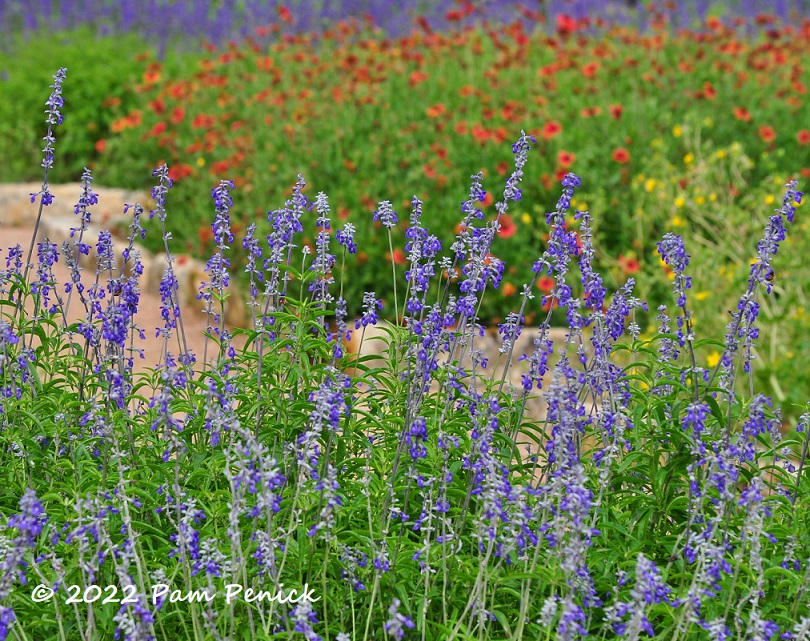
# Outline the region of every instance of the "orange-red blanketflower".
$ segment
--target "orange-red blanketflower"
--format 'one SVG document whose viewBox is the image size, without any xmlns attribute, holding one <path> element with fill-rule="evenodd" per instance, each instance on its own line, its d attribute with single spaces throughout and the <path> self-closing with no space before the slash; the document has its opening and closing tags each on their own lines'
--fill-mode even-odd
<svg viewBox="0 0 810 641">
<path fill-rule="evenodd" d="M 570 168 L 573 164 L 576 158 L 575 154 L 567 151 L 562 150 L 558 152 L 557 158 L 557 162 L 560 168 L 565 169 Z"/>
<path fill-rule="evenodd" d="M 797 140 L 800 145 L 806 145 L 810 144 L 810 130 L 801 130 L 796 133 Z"/>
<path fill-rule="evenodd" d="M 737 107 L 733 110 L 733 114 L 736 119 L 747 122 L 751 121 L 752 117 L 750 113 L 746 108 L 742 107 Z"/>
<path fill-rule="evenodd" d="M 773 142 L 776 138 L 776 134 L 775 130 L 771 127 L 767 125 L 761 125 L 758 130 L 758 134 L 763 141 L 767 143 Z"/>
<path fill-rule="evenodd" d="M 609 107 L 610 114 L 613 119 L 618 120 L 620 119 L 623 113 L 624 107 L 620 104 L 616 104 Z"/>
<path fill-rule="evenodd" d="M 624 147 L 620 147 L 615 149 L 612 153 L 611 158 L 616 162 L 622 164 L 626 164 L 630 162 L 630 154 L 628 150 Z"/>
<path fill-rule="evenodd" d="M 499 235 L 504 238 L 509 238 L 515 235 L 517 231 L 517 228 L 511 216 L 507 214 L 501 215 L 500 221 L 501 229 L 500 227 Z"/>
<path fill-rule="evenodd" d="M 439 103 L 426 108 L 426 112 L 427 116 L 433 119 L 438 118 L 445 114 L 447 110 L 445 105 L 443 103 Z"/>
<path fill-rule="evenodd" d="M 547 140 L 549 140 L 559 134 L 562 130 L 561 124 L 555 121 L 550 121 L 544 124 L 542 132 L 542 137 Z"/>
<path fill-rule="evenodd" d="M 640 263 L 636 257 L 621 255 L 618 259 L 619 266 L 625 275 L 630 275 L 638 273 L 640 269 Z"/>
<path fill-rule="evenodd" d="M 555 279 L 547 275 L 542 275 L 537 279 L 536 286 L 540 291 L 545 292 L 550 292 L 553 288 L 555 284 Z"/>
<path fill-rule="evenodd" d="M 172 111 L 170 117 L 170 121 L 174 124 L 179 124 L 185 117 L 185 112 L 184 108 L 180 107 L 175 107 Z"/>
</svg>

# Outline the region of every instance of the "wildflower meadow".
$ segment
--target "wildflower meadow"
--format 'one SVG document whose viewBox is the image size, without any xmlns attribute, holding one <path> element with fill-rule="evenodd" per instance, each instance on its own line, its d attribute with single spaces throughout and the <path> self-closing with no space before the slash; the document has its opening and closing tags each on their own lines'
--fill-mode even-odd
<svg viewBox="0 0 810 641">
<path fill-rule="evenodd" d="M 161 155 L 150 168 L 151 200 L 127 204 L 126 248 L 116 256 L 113 232 L 87 233 L 98 198 L 92 183 L 104 169 L 82 167 L 71 238 L 60 247 L 46 239 L 6 249 L 0 285 L 0 640 L 295 639 L 323 640 L 810 639 L 810 482 L 806 471 L 810 429 L 810 390 L 793 405 L 794 425 L 759 383 L 763 315 L 788 315 L 803 291 L 802 253 L 790 236 L 801 229 L 803 191 L 791 174 L 775 186 L 776 166 L 750 188 L 773 190 L 765 217 L 758 202 L 716 195 L 729 219 L 696 205 L 684 226 L 643 227 L 661 274 L 648 278 L 632 264 L 639 254 L 599 254 L 601 208 L 584 206 L 583 194 L 609 188 L 612 170 L 592 161 L 602 187 L 568 167 L 550 174 L 541 194 L 529 180 L 532 161 L 547 162 L 543 136 L 517 127 L 512 142 L 497 141 L 509 163 L 498 172 L 470 171 L 456 202 L 449 243 L 444 209 L 416 193 L 405 204 L 379 198 L 361 223 L 338 215 L 330 195 L 299 172 L 263 220 L 234 224 L 241 198 L 257 198 L 244 179 L 228 172 L 203 188 L 208 219 L 206 281 L 199 290 L 207 321 L 205 357 L 187 348 L 175 266 L 173 218 L 183 216 L 172 199 L 185 178 Z M 48 213 L 64 123 L 70 122 L 70 66 L 55 72 L 45 106 L 39 192 L 30 194 L 40 222 Z M 681 167 L 692 201 L 743 173 L 750 159 L 734 142 L 708 149 L 695 139 L 694 165 Z M 486 319 L 481 310 L 517 275 L 499 255 L 520 210 L 544 212 L 531 223 L 542 238 L 507 312 L 501 297 Z M 166 262 L 160 289 L 161 326 L 139 327 L 141 247 L 154 232 Z M 662 172 L 614 184 L 633 191 L 652 218 L 659 192 L 681 214 L 687 188 L 665 180 L 668 162 L 664 154 L 649 161 Z M 481 346 L 486 327 L 495 325 L 501 342 L 498 360 L 526 365 L 517 388 L 505 372 L 497 378 Z M 244 328 L 225 324 L 231 281 L 239 279 L 248 303 Z M 140 374 L 134 371 L 145 340 L 162 344 L 162 362 Z M 355 353 L 347 346 L 376 327 L 384 326 L 385 360 L 363 340 Z M 739 274 L 701 290 L 706 267 Z M 356 264 L 360 251 L 385 256 L 384 270 Z M 71 279 L 59 283 L 52 272 L 57 261 L 69 267 Z M 532 351 L 515 355 L 517 339 L 532 334 Z M 540 398 L 543 417 L 527 412 L 528 402 Z M 565 325 L 565 340 L 552 341 L 551 329 Z M 78 306 L 85 318 L 70 323 L 68 310 Z M 81 258 L 98 254 L 92 269 Z M 780 284 L 783 268 L 795 276 Z"/>
</svg>

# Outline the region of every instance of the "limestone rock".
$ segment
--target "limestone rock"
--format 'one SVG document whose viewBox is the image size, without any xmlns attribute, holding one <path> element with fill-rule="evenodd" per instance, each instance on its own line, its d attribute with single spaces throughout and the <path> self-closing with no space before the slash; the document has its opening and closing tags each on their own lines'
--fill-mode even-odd
<svg viewBox="0 0 810 641">
<path fill-rule="evenodd" d="M 39 198 L 32 204 L 30 194 L 39 192 L 42 188 L 41 183 L 11 183 L 0 185 L 0 225 L 17 226 L 32 226 L 36 221 L 40 205 Z M 90 208 L 93 222 L 107 228 L 129 223 L 130 214 L 124 215 L 124 205 L 139 202 L 147 211 L 153 204 L 148 194 L 117 188 L 110 188 L 94 185 L 92 191 L 98 194 L 99 202 Z M 81 195 L 82 189 L 81 184 L 77 182 L 49 186 L 49 191 L 54 197 L 53 204 L 43 208 L 42 220 L 53 217 L 72 216 L 77 220 L 72 226 L 78 226 L 78 218 L 75 214 L 75 207 Z"/>
</svg>

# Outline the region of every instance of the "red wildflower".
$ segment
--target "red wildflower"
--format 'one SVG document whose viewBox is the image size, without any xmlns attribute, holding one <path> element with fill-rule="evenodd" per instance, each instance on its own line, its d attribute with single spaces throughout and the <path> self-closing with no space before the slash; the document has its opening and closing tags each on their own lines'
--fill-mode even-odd
<svg viewBox="0 0 810 641">
<path fill-rule="evenodd" d="M 396 264 L 401 265 L 406 263 L 406 258 L 404 253 L 402 249 L 398 248 L 394 250 L 393 257 L 393 262 Z M 392 260 L 392 256 L 390 252 L 386 252 L 386 260 L 390 262 Z"/>
<path fill-rule="evenodd" d="M 192 174 L 192 168 L 188 165 L 183 163 L 179 163 L 171 166 L 169 170 L 168 175 L 173 181 L 178 181 Z"/>
<path fill-rule="evenodd" d="M 434 119 L 440 117 L 446 113 L 446 106 L 442 103 L 438 103 L 427 108 L 426 113 L 428 117 Z"/>
<path fill-rule="evenodd" d="M 737 107 L 733 110 L 733 114 L 736 119 L 747 122 L 753 118 L 746 108 L 742 107 Z"/>
<path fill-rule="evenodd" d="M 165 122 L 161 121 L 154 125 L 150 131 L 149 135 L 153 137 L 157 137 L 166 131 L 167 126 Z"/>
<path fill-rule="evenodd" d="M 105 150 L 107 145 L 107 141 L 104 139 L 100 139 L 102 140 L 98 140 L 95 144 L 95 148 L 98 153 L 103 153 Z"/>
<path fill-rule="evenodd" d="M 620 104 L 610 105 L 609 109 L 611 117 L 616 120 L 620 119 L 623 113 L 623 106 Z"/>
<path fill-rule="evenodd" d="M 547 275 L 541 275 L 536 282 L 536 286 L 540 291 L 545 292 L 550 292 L 553 288 L 555 284 L 555 279 Z"/>
<path fill-rule="evenodd" d="M 500 221 L 501 229 L 500 227 L 499 235 L 504 238 L 509 238 L 515 235 L 517 231 L 517 228 L 511 216 L 507 214 L 501 215 Z"/>
<path fill-rule="evenodd" d="M 508 297 L 513 295 L 517 292 L 517 288 L 510 282 L 504 282 L 502 291 L 504 297 Z"/>
<path fill-rule="evenodd" d="M 561 124 L 555 121 L 549 121 L 543 125 L 542 135 L 544 139 L 549 140 L 559 134 L 562 130 Z"/>
<path fill-rule="evenodd" d="M 767 143 L 773 142 L 776 138 L 776 134 L 775 130 L 771 127 L 767 125 L 761 125 L 758 130 L 758 134 L 763 141 Z"/>
<path fill-rule="evenodd" d="M 593 61 L 584 65 L 580 70 L 583 76 L 587 78 L 593 78 L 598 70 L 599 66 L 599 62 Z"/>
<path fill-rule="evenodd" d="M 288 24 L 292 23 L 292 14 L 289 8 L 285 6 L 278 6 L 277 10 L 280 20 Z"/>
<path fill-rule="evenodd" d="M 577 30 L 577 21 L 571 16 L 564 14 L 558 14 L 556 20 L 556 29 L 559 35 L 565 37 L 570 35 Z"/>
<path fill-rule="evenodd" d="M 558 152 L 557 158 L 557 162 L 561 169 L 567 169 L 571 167 L 574 162 L 576 158 L 575 154 L 567 151 L 562 150 Z"/>
<path fill-rule="evenodd" d="M 801 130 L 796 133 L 797 140 L 800 145 L 806 145 L 810 144 L 810 130 Z"/>
<path fill-rule="evenodd" d="M 618 259 L 619 265 L 625 275 L 630 275 L 638 273 L 640 269 L 640 262 L 633 256 L 620 255 Z"/>
<path fill-rule="evenodd" d="M 409 77 L 409 84 L 412 89 L 429 78 L 427 74 L 417 71 L 413 71 Z"/>
<path fill-rule="evenodd" d="M 184 119 L 185 115 L 185 110 L 181 107 L 175 107 L 172 111 L 170 117 L 170 121 L 174 124 L 179 124 Z"/>
<path fill-rule="evenodd" d="M 612 153 L 611 158 L 616 162 L 622 164 L 626 164 L 630 162 L 630 154 L 628 150 L 624 147 L 620 147 L 615 149 Z"/>
</svg>

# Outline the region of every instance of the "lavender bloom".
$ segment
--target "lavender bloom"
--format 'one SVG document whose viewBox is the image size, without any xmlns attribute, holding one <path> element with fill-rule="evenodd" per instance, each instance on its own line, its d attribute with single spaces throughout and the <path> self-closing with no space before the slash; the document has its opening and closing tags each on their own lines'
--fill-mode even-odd
<svg viewBox="0 0 810 641">
<path fill-rule="evenodd" d="M 293 188 L 293 198 L 286 202 L 284 208 L 280 210 L 269 212 L 268 219 L 272 226 L 273 230 L 267 238 L 269 249 L 269 255 L 264 264 L 264 269 L 270 272 L 270 276 L 266 282 L 265 297 L 268 301 L 270 311 L 275 311 L 278 304 L 278 298 L 286 294 L 286 286 L 290 277 L 285 269 L 282 277 L 282 266 L 289 266 L 292 251 L 296 246 L 293 242 L 294 234 L 303 231 L 303 225 L 299 222 L 304 210 L 308 206 L 308 201 L 302 192 L 306 185 L 303 176 L 298 175 L 298 179 Z M 275 320 L 271 318 L 268 324 L 272 325 Z M 275 338 L 275 334 L 271 334 L 271 340 Z"/>
<path fill-rule="evenodd" d="M 32 293 L 41 295 L 43 307 L 47 308 L 50 301 L 49 295 L 51 290 L 51 283 L 55 281 L 52 269 L 53 265 L 59 260 L 59 254 L 57 246 L 46 239 L 37 244 L 38 250 L 38 258 L 37 281 L 31 284 L 31 289 Z M 58 310 L 54 304 L 48 311 L 53 314 Z"/>
<path fill-rule="evenodd" d="M 671 588 L 661 580 L 658 568 L 642 554 L 638 554 L 636 566 L 636 582 L 631 592 L 632 602 L 618 602 L 606 608 L 606 617 L 608 621 L 613 623 L 614 631 L 621 636 L 627 636 L 637 639 L 642 630 L 651 636 L 655 636 L 655 632 L 645 613 L 645 606 L 663 602 L 670 603 Z M 624 621 L 624 617 L 630 616 L 629 621 Z"/>
<path fill-rule="evenodd" d="M 245 271 L 250 277 L 250 302 L 248 303 L 252 308 L 254 316 L 254 327 L 256 323 L 255 318 L 255 308 L 261 304 L 257 301 L 258 291 L 257 282 L 262 282 L 264 277 L 263 272 L 257 268 L 256 262 L 262 255 L 262 251 L 255 236 L 256 227 L 256 223 L 251 223 L 247 230 L 247 234 L 243 242 L 243 248 L 247 250 L 248 257 Z"/>
<path fill-rule="evenodd" d="M 152 188 L 151 195 L 156 204 L 156 209 L 150 211 L 150 221 L 156 213 L 160 221 L 164 223 L 166 215 L 165 207 L 168 190 L 173 186 L 173 181 L 168 174 L 168 166 L 163 164 L 153 171 L 152 175 L 158 178 L 158 185 Z"/>
<path fill-rule="evenodd" d="M 312 609 L 312 605 L 308 600 L 304 600 L 296 605 L 294 609 L 290 612 L 290 616 L 294 618 L 296 622 L 294 627 L 294 631 L 302 633 L 307 641 L 321 641 L 321 637 L 314 633 L 311 625 L 318 622 L 316 614 Z"/>
<path fill-rule="evenodd" d="M 424 444 L 427 442 L 427 435 L 426 419 L 420 415 L 412 421 L 410 428 L 407 432 L 405 438 L 406 442 L 409 446 L 410 454 L 414 462 L 427 456 L 427 449 Z"/>
<path fill-rule="evenodd" d="M 340 497 L 337 493 L 340 488 L 337 478 L 337 471 L 331 463 L 327 463 L 325 477 L 320 479 L 315 487 L 316 490 L 322 492 L 321 497 L 322 508 L 319 515 L 318 523 L 311 527 L 308 532 L 308 536 L 313 536 L 321 531 L 324 539 L 328 541 L 333 541 L 335 537 L 332 532 L 335 524 L 335 509 L 343 505 Z"/>
<path fill-rule="evenodd" d="M 350 223 L 346 223 L 344 229 L 336 231 L 336 237 L 339 244 L 340 245 L 345 247 L 349 253 L 356 253 L 357 249 L 357 245 L 354 242 L 355 226 Z"/>
<path fill-rule="evenodd" d="M 581 281 L 584 287 L 584 294 L 587 306 L 595 311 L 601 310 L 604 304 L 606 290 L 602 283 L 601 276 L 593 270 L 593 261 L 595 254 L 592 243 L 592 218 L 587 211 L 576 211 L 575 220 L 580 219 L 580 238 L 582 242 L 582 248 L 579 262 L 582 276 Z M 589 325 L 592 319 L 588 319 L 585 325 Z"/>
<path fill-rule="evenodd" d="M 503 336 L 503 344 L 498 351 L 503 354 L 509 352 L 513 345 L 515 340 L 520 336 L 522 329 L 522 323 L 524 319 L 515 312 L 510 312 L 507 316 L 506 321 L 499 325 L 499 334 Z"/>
<path fill-rule="evenodd" d="M 361 317 L 355 321 L 355 330 L 359 329 L 361 326 L 365 328 L 369 325 L 376 325 L 378 321 L 377 309 L 382 309 L 383 307 L 382 300 L 377 300 L 375 292 L 364 292 L 363 305 L 364 311 Z"/>
<path fill-rule="evenodd" d="M 398 610 L 401 603 L 398 598 L 394 598 L 392 603 L 388 611 L 390 618 L 384 625 L 384 630 L 388 635 L 393 637 L 398 640 L 403 639 L 405 632 L 405 628 L 413 629 L 415 625 L 412 620 L 408 617 L 399 613 Z"/>
<path fill-rule="evenodd" d="M 82 188 L 82 193 L 78 202 L 75 207 L 74 214 L 80 216 L 80 226 L 76 228 L 70 228 L 70 235 L 72 239 L 78 231 L 79 233 L 79 239 L 73 243 L 78 249 L 79 253 L 89 255 L 89 246 L 81 241 L 82 235 L 88 228 L 91 217 L 88 207 L 98 204 L 98 195 L 90 190 L 93 179 L 90 169 L 84 168 L 81 180 Z"/>
<path fill-rule="evenodd" d="M 213 315 L 213 323 L 218 323 L 221 315 L 214 309 L 214 296 L 222 297 L 230 281 L 228 270 L 231 262 L 224 255 L 225 250 L 229 249 L 227 243 L 233 242 L 233 236 L 230 230 L 229 208 L 233 206 L 233 202 L 230 196 L 230 190 L 234 189 L 233 181 L 222 180 L 219 186 L 212 189 L 212 198 L 215 203 L 216 215 L 212 227 L 218 250 L 206 263 L 205 271 L 210 275 L 210 281 L 202 283 L 197 298 L 206 301 L 205 313 Z"/>
<path fill-rule="evenodd" d="M 378 209 L 374 211 L 373 221 L 378 221 L 389 230 L 395 226 L 398 222 L 398 218 L 397 214 L 394 210 L 390 201 L 381 201 L 378 205 Z"/>
<path fill-rule="evenodd" d="M 681 347 L 685 346 L 685 341 L 692 340 L 693 336 L 684 336 L 683 330 L 684 324 L 690 325 L 692 311 L 686 309 L 686 290 L 691 288 L 692 281 L 691 277 L 685 277 L 684 272 L 689 263 L 690 255 L 686 253 L 682 237 L 668 232 L 658 244 L 658 251 L 665 263 L 670 266 L 674 274 L 673 287 L 677 305 L 684 311 L 684 316 L 677 316 L 679 343 Z"/>
<path fill-rule="evenodd" d="M 326 304 L 332 302 L 333 298 L 328 292 L 329 286 L 335 282 L 331 272 L 336 262 L 336 257 L 329 253 L 330 229 L 331 225 L 330 218 L 330 209 L 327 197 L 323 192 L 319 192 L 315 204 L 318 214 L 317 225 L 321 228 L 316 239 L 316 257 L 309 269 L 316 272 L 316 280 L 309 285 L 308 291 L 314 292 L 313 301 L 321 303 L 321 308 L 325 308 Z M 324 323 L 326 318 L 321 317 Z"/>
<path fill-rule="evenodd" d="M 26 584 L 26 577 L 23 569 L 17 570 L 26 566 L 23 557 L 26 549 L 34 546 L 47 520 L 42 503 L 38 499 L 33 489 L 29 488 L 20 499 L 20 512 L 10 517 L 6 525 L 7 529 L 16 528 L 19 534 L 16 539 L 12 542 L 10 551 L 5 554 L 2 563 L 3 572 L 0 578 L 0 600 L 5 599 L 8 595 L 15 577 L 19 579 L 22 584 Z"/>
<path fill-rule="evenodd" d="M 48 178 L 49 170 L 53 166 L 54 154 L 53 150 L 55 141 L 53 134 L 53 127 L 62 124 L 64 117 L 59 110 L 64 106 L 64 100 L 62 96 L 62 85 L 66 77 L 66 68 L 59 68 L 54 77 L 54 84 L 50 86 L 53 90 L 45 105 L 49 108 L 45 111 L 47 115 L 48 132 L 44 138 L 46 145 L 43 150 L 44 158 L 41 165 L 45 171 L 42 189 L 38 192 L 30 194 L 32 204 L 41 195 L 41 206 L 48 206 L 52 203 L 54 198 L 49 189 Z"/>
<path fill-rule="evenodd" d="M 180 307 L 177 301 L 177 291 L 179 286 L 171 266 L 169 263 L 166 268 L 160 282 L 159 291 L 161 299 L 161 306 L 160 310 L 164 323 L 164 328 L 156 328 L 156 337 L 162 336 L 166 341 L 171 336 L 172 332 L 177 326 L 177 320 L 180 316 Z"/>
<path fill-rule="evenodd" d="M 344 544 L 340 544 L 340 549 L 341 577 L 347 581 L 355 593 L 367 589 L 358 576 L 358 568 L 362 569 L 367 567 L 368 563 L 368 556 L 358 550 L 352 549 Z"/>
<path fill-rule="evenodd" d="M 330 372 L 321 384 L 318 390 L 310 394 L 309 401 L 315 403 L 310 418 L 310 427 L 298 437 L 296 450 L 298 461 L 304 473 L 317 481 L 318 477 L 317 468 L 321 450 L 320 437 L 325 426 L 337 432 L 341 431 L 341 417 L 347 415 L 349 410 L 345 398 L 345 392 L 351 385 L 350 379 L 344 375 L 339 375 L 332 367 Z"/>
<path fill-rule="evenodd" d="M 787 183 L 782 207 L 769 219 L 763 239 L 758 243 L 759 259 L 751 268 L 748 288 L 738 303 L 736 312 L 731 312 L 732 320 L 729 324 L 725 338 L 725 349 L 719 365 L 721 372 L 719 385 L 732 399 L 734 381 L 733 360 L 740 348 L 740 339 L 742 339 L 743 359 L 743 370 L 749 372 L 753 356 L 752 352 L 759 330 L 753 326 L 759 314 L 759 305 L 755 300 L 758 286 L 764 284 L 768 293 L 772 290 L 769 279 L 773 273 L 771 265 L 771 257 L 777 253 L 780 242 L 786 238 L 786 232 L 782 216 L 792 223 L 795 213 L 794 202 L 801 202 L 804 193 L 796 191 L 797 181 L 791 181 Z"/>
</svg>

